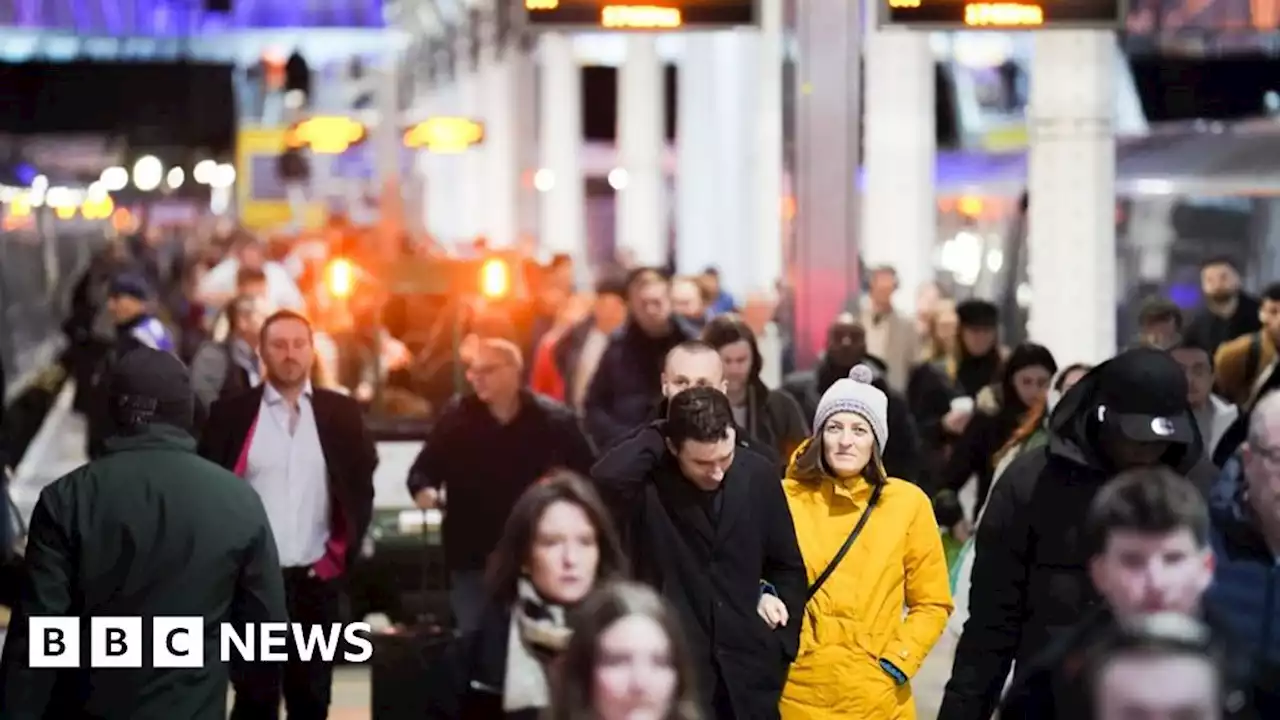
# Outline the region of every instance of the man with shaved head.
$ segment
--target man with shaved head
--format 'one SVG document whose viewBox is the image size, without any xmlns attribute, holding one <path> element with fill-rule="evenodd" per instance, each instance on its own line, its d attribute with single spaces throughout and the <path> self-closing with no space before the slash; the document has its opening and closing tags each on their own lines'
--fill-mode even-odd
<svg viewBox="0 0 1280 720">
<path fill-rule="evenodd" d="M 550 471 L 563 467 L 586 475 L 595 459 L 593 448 L 581 429 L 576 415 L 567 406 L 528 390 L 523 381 L 523 356 L 518 346 L 509 340 L 473 336 L 465 342 L 461 353 L 472 392 L 456 397 L 441 413 L 411 469 L 407 482 L 410 495 L 421 509 L 447 507 L 442 528 L 450 577 L 451 602 L 457 628 L 464 633 L 477 627 L 484 605 L 483 571 L 487 557 L 499 539 L 509 513 L 522 493 Z"/>
<path fill-rule="evenodd" d="M 1246 442 L 1224 467 L 1211 493 L 1212 532 L 1211 536 L 1216 562 L 1214 581 L 1206 597 L 1207 608 L 1223 620 L 1242 656 L 1254 659 L 1253 707 L 1259 717 L 1280 717 L 1280 638 L 1280 392 L 1273 391 L 1259 398 L 1250 415 Z"/>
</svg>

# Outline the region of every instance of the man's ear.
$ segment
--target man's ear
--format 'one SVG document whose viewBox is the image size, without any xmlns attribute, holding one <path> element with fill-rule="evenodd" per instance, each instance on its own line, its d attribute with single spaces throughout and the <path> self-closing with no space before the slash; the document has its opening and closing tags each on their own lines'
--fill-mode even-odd
<svg viewBox="0 0 1280 720">
<path fill-rule="evenodd" d="M 663 397 L 669 399 L 670 397 L 667 390 L 668 386 L 668 379 L 664 370 L 660 376 L 661 389 Z"/>
<path fill-rule="evenodd" d="M 718 385 L 717 389 L 721 392 L 727 394 L 727 380 L 722 379 L 721 383 Z"/>
<path fill-rule="evenodd" d="M 675 445 L 670 438 L 664 436 L 664 443 L 668 451 L 673 455 L 678 455 L 678 451 Z"/>
<path fill-rule="evenodd" d="M 1101 586 L 1101 580 L 1104 576 L 1102 566 L 1102 561 L 1103 555 L 1100 553 L 1093 556 L 1088 562 L 1088 570 L 1091 582 L 1096 590 L 1101 593 L 1103 589 Z"/>
</svg>

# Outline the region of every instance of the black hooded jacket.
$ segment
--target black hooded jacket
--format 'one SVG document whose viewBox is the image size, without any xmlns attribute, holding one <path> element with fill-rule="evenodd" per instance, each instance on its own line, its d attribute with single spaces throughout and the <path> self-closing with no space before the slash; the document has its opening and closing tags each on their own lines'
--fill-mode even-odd
<svg viewBox="0 0 1280 720">
<path fill-rule="evenodd" d="M 1041 653 L 1102 603 L 1087 575 L 1088 548 L 1082 534 L 1083 521 L 1096 493 L 1115 472 L 1098 444 L 1096 414 L 1099 371 L 1108 364 L 1104 363 L 1089 373 L 1061 399 L 1050 420 L 1047 444 L 1017 456 L 991 493 L 976 540 L 976 555 L 971 580 L 970 614 L 957 648 L 952 673 L 939 714 L 939 720 L 988 720 L 995 709 L 1012 662 L 1017 661 L 1016 684 Z M 1204 457 L 1203 441 L 1196 429 L 1191 444 L 1172 447 L 1163 461 L 1187 477 L 1207 494 L 1215 470 Z"/>
</svg>

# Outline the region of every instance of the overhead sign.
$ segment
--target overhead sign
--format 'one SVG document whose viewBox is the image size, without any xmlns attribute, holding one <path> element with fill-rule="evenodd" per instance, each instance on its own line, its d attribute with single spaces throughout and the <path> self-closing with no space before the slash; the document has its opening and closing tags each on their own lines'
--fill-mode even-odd
<svg viewBox="0 0 1280 720">
<path fill-rule="evenodd" d="M 881 18 L 883 25 L 920 28 L 927 30 L 964 30 L 1115 29 L 1122 27 L 1127 9 L 1124 0 L 886 0 Z"/>
<path fill-rule="evenodd" d="M 296 149 L 309 148 L 314 154 L 340 154 L 366 138 L 367 130 L 363 124 L 349 117 L 341 116 L 315 116 L 299 122 L 286 133 L 285 142 L 287 147 Z"/>
<path fill-rule="evenodd" d="M 485 135 L 485 127 L 483 123 L 474 119 L 459 117 L 433 117 L 413 125 L 404 132 L 403 141 L 406 147 L 424 150 L 434 153 L 459 153 L 483 142 Z"/>
<path fill-rule="evenodd" d="M 758 22 L 757 0 L 523 0 L 528 24 L 535 29 L 578 29 L 591 28 L 619 31 L 662 31 L 721 28 L 754 25 Z"/>
</svg>

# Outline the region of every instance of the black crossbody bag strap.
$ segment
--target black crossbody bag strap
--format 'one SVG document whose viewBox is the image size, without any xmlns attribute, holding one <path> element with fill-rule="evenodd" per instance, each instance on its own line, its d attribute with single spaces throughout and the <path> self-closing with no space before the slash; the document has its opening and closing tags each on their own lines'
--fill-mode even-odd
<svg viewBox="0 0 1280 720">
<path fill-rule="evenodd" d="M 872 512 L 877 505 L 884 486 L 884 481 L 876 485 L 869 500 L 867 508 L 863 512 L 853 529 L 841 547 L 823 571 L 809 588 L 806 602 L 816 594 L 839 566 L 864 528 Z"/>
</svg>

